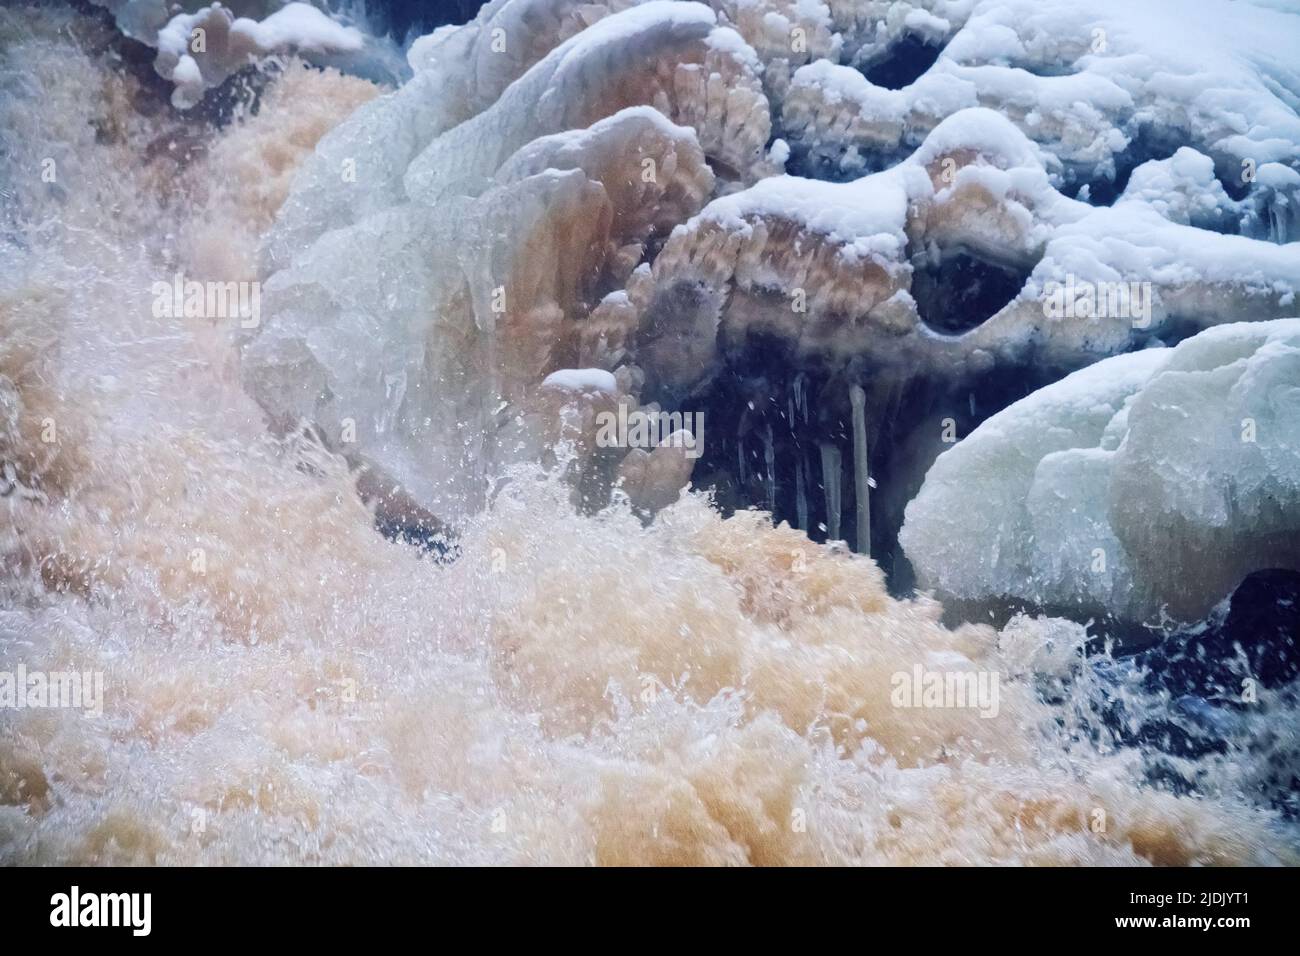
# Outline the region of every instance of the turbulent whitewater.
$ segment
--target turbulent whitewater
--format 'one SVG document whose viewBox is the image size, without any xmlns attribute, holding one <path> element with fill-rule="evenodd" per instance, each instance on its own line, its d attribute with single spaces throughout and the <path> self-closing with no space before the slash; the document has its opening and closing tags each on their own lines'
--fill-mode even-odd
<svg viewBox="0 0 1300 956">
<path fill-rule="evenodd" d="M 1292 577 L 1300 570 L 1300 7 L 1286 3 L 1092 3 L 1000 0 L 491 1 L 472 22 L 414 39 L 402 59 L 362 23 L 303 4 L 107 3 L 0 9 L 0 685 L 0 848 L 0 862 L 34 864 L 1294 864 L 1300 861 Z M 54 706 L 25 676 L 101 675 L 98 706 Z M 1125 290 L 1085 315 L 1051 313 L 1049 296 L 1091 282 Z M 671 422 L 648 447 L 630 447 L 628 420 Z M 1210 640 L 1240 641 L 1246 615 L 1259 642 L 1210 655 Z"/>
</svg>

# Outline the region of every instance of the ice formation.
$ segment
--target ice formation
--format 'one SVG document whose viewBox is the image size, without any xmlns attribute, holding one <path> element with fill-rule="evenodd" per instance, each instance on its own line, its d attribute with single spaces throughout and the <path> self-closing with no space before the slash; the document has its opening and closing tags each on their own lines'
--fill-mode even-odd
<svg viewBox="0 0 1300 956">
<path fill-rule="evenodd" d="M 657 111 L 632 106 L 581 132 L 535 140 L 501 165 L 495 184 L 476 197 L 448 197 L 442 204 L 405 203 L 328 233 L 265 284 L 265 297 L 278 319 L 260 329 L 244 355 L 254 393 L 289 425 L 306 418 L 337 438 L 347 419 L 356 425 L 358 448 L 370 463 L 390 475 L 433 511 L 458 515 L 480 501 L 487 462 L 515 460 L 513 440 L 496 432 L 500 402 L 509 402 L 511 415 L 527 406 L 528 394 L 550 372 L 577 357 L 575 320 L 626 279 L 650 239 L 701 205 L 715 182 L 694 133 L 665 120 Z M 358 247 L 385 252 L 356 260 Z M 647 157 L 657 164 L 653 177 L 643 177 Z"/>
<path fill-rule="evenodd" d="M 80 666 L 106 675 L 102 719 L 63 710 L 0 709 L 0 861 L 52 863 L 1293 863 L 1300 860 L 1293 796 L 1266 783 L 1295 773 L 1294 691 L 1265 685 L 1251 709 L 1198 699 L 1182 712 L 1131 663 L 1085 651 L 1089 615 L 1194 620 L 1254 571 L 1297 566 L 1297 170 L 1300 15 L 1281 4 L 1026 0 L 491 1 L 473 21 L 416 40 L 395 89 L 289 62 L 267 74 L 257 107 L 217 124 L 198 111 L 151 110 L 148 84 L 117 67 L 112 40 L 47 8 L 0 9 L 0 162 L 14 185 L 0 221 L 7 257 L 0 276 L 0 670 Z M 127 33 L 155 46 L 183 107 L 248 59 L 229 39 L 329 62 L 352 35 L 324 15 L 253 3 L 220 7 L 106 0 Z M 258 327 L 159 317 L 148 290 L 176 274 L 261 284 Z M 897 704 L 892 685 L 921 668 L 998 683 L 986 708 Z M 1206 712 L 1218 729 L 1212 749 L 1171 757 L 1113 715 L 1118 706 L 1193 733 Z M 168 66 L 158 35 L 195 14 L 229 23 L 226 45 Z M 604 441 L 604 427 L 634 414 L 667 423 L 648 444 Z M 1003 599 L 1062 616 L 944 622 Z M 894 534 L 909 503 L 902 539 L 923 585 L 955 601 L 908 594 Z"/>
<path fill-rule="evenodd" d="M 1102 613 L 1157 624 L 1166 618 L 1196 622 L 1252 572 L 1269 569 L 1300 570 L 1300 318 L 1261 323 L 1227 325 L 1207 330 L 1171 349 L 1151 349 L 1103 360 L 1035 393 L 988 419 L 963 441 L 937 459 L 908 510 L 900 538 L 923 586 L 936 588 L 945 597 L 978 602 L 1020 601 L 1084 614 Z"/>
<path fill-rule="evenodd" d="M 1281 90 L 1295 17 L 1266 11 L 1233 28 L 1245 59 L 1222 56 L 1216 3 L 1191 17 L 1179 43 L 1145 41 L 1161 13 L 1114 4 L 1085 15 L 1062 6 L 1008 2 L 907 4 L 653 3 L 577 6 L 560 0 L 516 0 L 488 5 L 470 25 L 439 30 L 410 50 L 414 79 L 343 123 L 310 158 L 262 251 L 277 316 L 245 353 L 252 386 L 275 417 L 312 420 L 333 435 L 347 418 L 362 432 L 354 451 L 432 509 L 458 513 L 482 501 L 483 475 L 466 479 L 465 454 L 503 466 L 516 458 L 499 436 L 544 376 L 561 365 L 635 366 L 644 392 L 627 397 L 675 406 L 709 388 L 731 351 L 758 335 L 784 343 L 796 361 L 872 383 L 865 428 L 869 446 L 880 438 L 883 397 L 941 378 L 951 389 L 1029 366 L 1062 371 L 1225 321 L 1281 318 L 1292 313 L 1300 259 L 1283 244 L 1296 208 L 1290 182 L 1300 127 Z M 1087 320 L 1049 314 L 1047 298 L 1077 281 L 1121 289 L 1120 308 Z M 889 167 L 846 183 L 781 176 L 782 163 L 822 176 L 811 155 L 824 149 Z M 637 228 L 587 235 L 596 219 L 573 165 L 606 192 L 615 216 L 646 216 Z M 482 396 L 455 385 L 469 343 L 500 379 Z M 901 89 L 885 89 L 891 57 L 928 59 L 916 44 L 937 51 L 928 68 Z M 353 247 L 384 242 L 374 282 L 338 267 Z M 616 149 L 625 152 L 617 175 L 594 171 Z M 790 456 L 780 435 L 768 446 L 780 471 Z M 442 244 L 456 247 L 456 261 L 427 262 Z M 1222 128 L 1230 107 L 1239 111 L 1245 133 Z M 1153 62 L 1188 80 L 1153 81 Z M 784 492 L 770 474 L 758 499 Z M 810 105 L 817 96 L 837 104 L 834 116 Z M 641 184 L 635 199 L 613 184 Z M 868 162 L 829 178 L 870 171 Z"/>
</svg>

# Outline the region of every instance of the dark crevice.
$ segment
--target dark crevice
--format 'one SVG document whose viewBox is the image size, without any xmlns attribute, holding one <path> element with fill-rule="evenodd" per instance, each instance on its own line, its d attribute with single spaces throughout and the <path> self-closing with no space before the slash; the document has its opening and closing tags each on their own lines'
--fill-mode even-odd
<svg viewBox="0 0 1300 956">
<path fill-rule="evenodd" d="M 887 155 L 863 154 L 845 145 L 828 150 L 824 145 L 812 150 L 793 141 L 790 157 L 786 164 L 786 172 L 794 176 L 828 182 L 849 182 L 888 167 L 901 158 L 900 154 L 892 152 Z"/>
<path fill-rule="evenodd" d="M 794 353 L 786 339 L 750 330 L 739 341 L 723 342 L 724 366 L 703 390 L 689 398 L 682 408 L 704 413 L 705 441 L 692 481 L 695 488 L 712 490 L 724 515 L 749 508 L 772 511 L 774 520 L 802 528 L 814 542 L 831 539 L 831 516 L 827 511 L 822 446 L 838 450 L 840 507 L 838 538 L 856 549 L 857 529 L 850 388 L 859 384 L 867 394 L 866 423 L 870 473 L 877 485 L 871 492 L 871 554 L 886 574 L 891 592 L 908 594 L 915 584 L 912 570 L 896 541 L 905 506 L 915 495 L 933 459 L 991 415 L 1047 383 L 1053 373 L 1018 369 L 987 374 L 972 384 L 956 389 L 946 380 L 919 378 L 906 369 L 864 358 L 833 363 Z M 799 490 L 801 472 L 804 493 L 802 521 Z"/>
<path fill-rule="evenodd" d="M 1254 181 L 1245 179 L 1245 169 L 1239 161 L 1225 162 L 1221 160 L 1215 163 L 1215 174 L 1216 178 L 1230 199 L 1239 202 L 1248 196 Z"/>
<path fill-rule="evenodd" d="M 398 38 L 419 36 L 432 32 L 435 28 L 448 24 L 463 24 L 474 18 L 483 4 L 481 0 L 369 0 L 364 9 L 372 31 L 381 32 L 385 31 Z"/>
<path fill-rule="evenodd" d="M 933 66 L 942 51 L 942 46 L 931 42 L 913 33 L 906 33 L 887 49 L 882 57 L 863 66 L 861 71 L 868 81 L 877 86 L 893 90 L 901 89 L 913 83 Z"/>
<path fill-rule="evenodd" d="M 1198 320 L 1194 320 L 1171 314 L 1160 323 L 1158 334 L 1152 334 L 1148 331 L 1135 329 L 1133 333 L 1132 350 L 1155 346 L 1173 347 L 1197 334 L 1205 329 L 1205 322 Z"/>
<path fill-rule="evenodd" d="M 1018 295 L 1028 278 L 1028 271 L 992 262 L 963 250 L 950 250 L 940 254 L 937 262 L 928 257 L 917 264 L 912 281 L 912 294 L 916 301 L 919 314 L 929 328 L 947 334 L 959 334 L 977 327 L 1001 310 Z"/>
<path fill-rule="evenodd" d="M 717 180 L 722 182 L 737 183 L 743 182 L 744 177 L 739 169 L 715 156 L 710 155 L 706 157 L 707 163 Z"/>
<path fill-rule="evenodd" d="M 1163 639 L 1161 647 L 1143 658 L 1152 685 L 1204 696 L 1220 695 L 1225 690 L 1237 698 L 1243 676 L 1250 675 L 1266 688 L 1276 688 L 1294 681 L 1300 674 L 1300 570 L 1270 569 L 1248 575 L 1206 623 L 1176 631 Z"/>
<path fill-rule="evenodd" d="M 1157 131 L 1151 127 L 1143 126 L 1125 149 L 1113 155 L 1111 171 L 1090 179 L 1076 178 L 1063 190 L 1067 195 L 1095 206 L 1112 206 L 1126 188 L 1135 169 L 1148 161 L 1169 159 L 1181 146 L 1186 145 L 1185 139 L 1168 131 Z"/>
</svg>

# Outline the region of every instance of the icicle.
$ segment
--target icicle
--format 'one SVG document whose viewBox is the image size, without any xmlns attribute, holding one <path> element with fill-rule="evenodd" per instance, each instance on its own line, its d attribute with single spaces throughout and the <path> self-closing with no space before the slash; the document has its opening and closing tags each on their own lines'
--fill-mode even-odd
<svg viewBox="0 0 1300 956">
<path fill-rule="evenodd" d="M 747 485 L 748 477 L 744 448 L 744 439 L 746 427 L 748 420 L 748 412 L 744 412 L 740 417 L 737 430 L 737 469 L 739 486 L 743 489 Z"/>
<path fill-rule="evenodd" d="M 809 526 L 808 521 L 808 508 L 806 494 L 806 481 L 804 471 L 804 455 L 802 449 L 796 449 L 796 527 L 801 530 L 807 531 Z"/>
<path fill-rule="evenodd" d="M 765 459 L 765 476 L 767 507 L 768 513 L 775 517 L 775 497 L 776 487 L 774 442 L 773 431 L 770 423 L 766 423 L 763 435 Z"/>
<path fill-rule="evenodd" d="M 822 443 L 820 447 L 827 518 L 826 526 L 829 540 L 839 540 L 840 531 L 841 487 L 840 489 L 841 454 L 838 448 L 830 443 Z"/>
<path fill-rule="evenodd" d="M 808 414 L 807 401 L 805 387 L 805 373 L 799 372 L 795 377 L 792 388 L 794 404 L 794 408 L 801 411 L 804 422 L 806 423 L 808 419 Z M 792 414 L 791 426 L 794 426 L 793 416 Z"/>
<path fill-rule="evenodd" d="M 870 556 L 870 512 L 869 489 L 870 484 L 868 451 L 865 420 L 865 393 L 859 385 L 853 385 L 850 390 L 854 444 L 854 470 L 857 528 L 857 551 L 862 554 Z"/>
</svg>

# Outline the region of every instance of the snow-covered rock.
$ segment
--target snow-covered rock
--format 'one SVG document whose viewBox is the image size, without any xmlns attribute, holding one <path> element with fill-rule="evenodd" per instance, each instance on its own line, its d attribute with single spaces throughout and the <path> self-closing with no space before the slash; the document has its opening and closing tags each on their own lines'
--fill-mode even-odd
<svg viewBox="0 0 1300 956">
<path fill-rule="evenodd" d="M 542 386 L 581 392 L 600 391 L 612 394 L 617 393 L 617 383 L 614 375 L 602 369 L 588 368 L 590 369 L 561 369 L 549 374 L 542 382 Z"/>
<path fill-rule="evenodd" d="M 1231 198 L 1215 176 L 1213 160 L 1189 147 L 1182 147 L 1169 159 L 1148 161 L 1135 169 L 1122 195 L 1117 199 L 1117 203 L 1142 202 L 1170 221 L 1220 232 L 1228 232 L 1241 215 L 1241 204 Z"/>
<path fill-rule="evenodd" d="M 1133 152 L 1167 154 L 1184 143 L 1213 158 L 1220 177 L 1244 186 L 1243 166 L 1278 162 L 1294 168 L 1300 159 L 1300 120 L 1295 113 L 1296 80 L 1294 51 L 1300 42 L 1300 20 L 1293 9 L 1271 10 L 1219 0 L 1102 0 L 1086 4 L 1032 0 L 916 0 L 900 3 L 831 3 L 832 20 L 845 36 L 843 63 L 825 57 L 796 71 L 780 119 L 795 151 L 852 175 L 863 172 L 865 154 L 897 158 L 919 143 L 934 126 L 957 111 L 977 106 L 995 109 L 1059 158 L 1072 182 L 1114 180 Z M 900 90 L 873 84 L 861 73 L 891 56 L 909 56 L 906 44 L 923 42 L 938 52 L 933 64 Z"/>
<path fill-rule="evenodd" d="M 200 102 L 207 90 L 217 86 L 235 72 L 275 54 L 296 54 L 320 66 L 335 66 L 379 81 L 392 82 L 404 76 L 405 67 L 391 41 L 370 36 L 355 26 L 343 23 L 310 3 L 293 0 L 242 0 L 234 3 L 204 2 L 163 3 L 159 0 L 95 0 L 111 11 L 123 33 L 156 49 L 155 70 L 174 84 L 172 103 L 179 109 L 188 109 Z"/>
<path fill-rule="evenodd" d="M 752 329 L 787 340 L 796 353 L 840 364 L 857 357 L 904 380 L 930 374 L 954 382 L 986 373 L 995 365 L 1047 365 L 1069 369 L 1176 334 L 1226 321 L 1277 318 L 1291 314 L 1300 280 L 1300 255 L 1286 246 L 1199 228 L 1236 210 L 1215 179 L 1205 180 L 1206 160 L 1188 149 L 1167 162 L 1147 164 L 1114 207 L 1098 207 L 1063 196 L 1051 185 L 1053 159 L 996 111 L 975 107 L 942 120 L 912 155 L 891 168 L 844 184 L 789 177 L 771 178 L 715 201 L 673 233 L 645 279 L 627 288 L 643 338 L 665 343 L 662 353 L 637 356 L 652 382 L 670 393 L 685 393 L 711 374 L 717 332 L 739 339 Z M 1017 277 L 1018 292 L 985 313 L 957 313 L 943 297 L 945 261 L 967 254 Z M 938 276 L 923 286 L 925 272 Z"/>
<path fill-rule="evenodd" d="M 1010 601 L 1156 623 L 1167 617 L 1185 621 L 1200 619 L 1250 572 L 1273 568 L 1300 569 L 1300 318 L 1221 326 L 1203 332 L 1173 348 L 1145 350 L 1101 361 L 1037 392 L 997 414 L 936 460 L 918 496 L 909 504 L 900 539 L 923 587 L 962 601 L 992 604 Z"/>
</svg>

